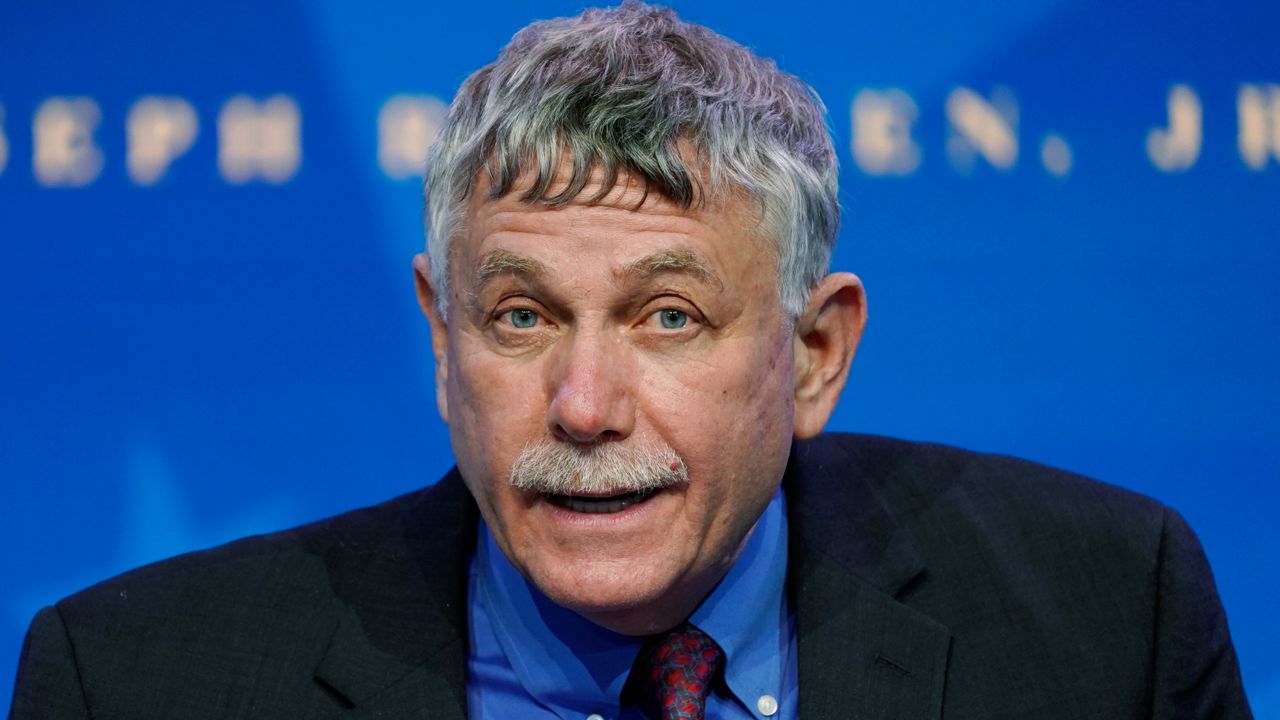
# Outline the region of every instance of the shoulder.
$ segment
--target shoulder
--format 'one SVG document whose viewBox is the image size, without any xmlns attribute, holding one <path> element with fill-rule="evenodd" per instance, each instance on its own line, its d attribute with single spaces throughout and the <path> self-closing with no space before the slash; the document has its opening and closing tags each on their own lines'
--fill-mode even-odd
<svg viewBox="0 0 1280 720">
<path fill-rule="evenodd" d="M 1193 536 L 1176 514 L 1150 498 L 1081 476 L 1023 460 L 942 446 L 872 437 L 832 435 L 797 448 L 797 507 L 818 517 L 802 521 L 815 548 L 820 536 L 853 548 L 845 556 L 860 559 L 864 566 L 875 567 L 876 547 L 906 547 L 922 571 L 916 581 L 900 591 L 902 599 L 947 623 L 958 636 L 988 637 L 1020 627 L 1106 628 L 1136 623 L 1151 627 L 1157 597 L 1162 596 L 1161 573 L 1170 550 L 1206 569 Z M 1139 638 L 1133 652 L 1143 652 Z M 834 546 L 823 552 L 843 552 Z"/>
<path fill-rule="evenodd" d="M 252 698 L 264 708 L 286 707 L 296 702 L 316 702 L 313 674 L 337 633 L 353 611 L 376 612 L 386 603 L 380 593 L 388 586 L 422 585 L 422 533 L 435 528 L 438 537 L 462 538 L 466 515 L 457 508 L 467 492 L 446 479 L 441 484 L 373 506 L 288 530 L 243 539 L 219 547 L 175 557 L 122 574 L 77 593 L 42 611 L 31 627 L 19 675 L 18 696 L 35 698 L 33 707 L 44 707 L 49 696 L 83 697 L 86 706 L 108 712 L 114 708 L 142 715 L 166 715 L 171 710 L 150 704 L 164 698 L 206 702 L 214 709 L 228 698 Z"/>
<path fill-rule="evenodd" d="M 1234 651 L 1208 562 L 1193 532 L 1176 512 L 1148 497 L 1069 472 L 1014 458 L 871 436 L 827 435 L 796 447 L 792 473 L 798 511 L 821 519 L 796 519 L 813 529 L 805 547 L 853 558 L 882 557 L 881 548 L 896 548 L 915 568 L 908 581 L 881 589 L 903 604 L 939 622 L 951 636 L 947 703 L 958 715 L 993 716 L 992 708 L 1005 701 L 1047 703 L 1077 716 L 1122 717 L 1136 710 L 1159 716 L 1185 705 L 1233 709 L 1221 716 L 1247 717 Z M 859 549 L 851 552 L 820 545 L 819 536 Z M 1042 681 L 1053 693 L 1013 693 Z M 853 571 L 876 565 L 864 559 Z"/>
<path fill-rule="evenodd" d="M 968 528 L 994 542 L 1039 539 L 1047 545 L 1061 547 L 1061 540 L 1071 539 L 1069 546 L 1077 551 L 1099 545 L 1128 549 L 1142 556 L 1153 557 L 1166 523 L 1182 523 L 1166 506 L 1147 496 L 1071 472 L 1009 456 L 972 451 L 939 444 L 915 442 L 876 436 L 830 433 L 796 446 L 797 462 L 811 490 L 824 495 L 855 495 L 860 502 L 882 502 L 900 525 L 929 534 L 927 527 Z"/>
</svg>

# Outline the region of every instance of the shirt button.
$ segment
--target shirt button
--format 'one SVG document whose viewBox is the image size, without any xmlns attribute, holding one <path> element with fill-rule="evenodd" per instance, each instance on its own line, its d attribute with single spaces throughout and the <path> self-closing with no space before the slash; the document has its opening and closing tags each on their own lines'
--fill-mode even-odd
<svg viewBox="0 0 1280 720">
<path fill-rule="evenodd" d="M 586 720 L 606 720 L 599 714 L 592 714 L 587 716 Z"/>
<path fill-rule="evenodd" d="M 761 715 L 768 717 L 773 716 L 778 710 L 778 700 L 770 694 L 766 694 L 759 697 L 757 701 L 757 709 Z"/>
</svg>

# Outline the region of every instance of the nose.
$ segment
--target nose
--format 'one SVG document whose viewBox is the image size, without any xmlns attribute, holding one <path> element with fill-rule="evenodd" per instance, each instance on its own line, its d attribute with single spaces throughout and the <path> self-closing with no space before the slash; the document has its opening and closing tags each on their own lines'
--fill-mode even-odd
<svg viewBox="0 0 1280 720">
<path fill-rule="evenodd" d="M 558 439 L 578 443 L 592 443 L 624 438 L 633 432 L 635 420 L 635 406 L 632 384 L 635 380 L 635 368 L 623 340 L 607 332 L 578 329 L 562 340 L 551 365 L 549 381 L 551 398 L 548 414 L 551 433 Z"/>
</svg>

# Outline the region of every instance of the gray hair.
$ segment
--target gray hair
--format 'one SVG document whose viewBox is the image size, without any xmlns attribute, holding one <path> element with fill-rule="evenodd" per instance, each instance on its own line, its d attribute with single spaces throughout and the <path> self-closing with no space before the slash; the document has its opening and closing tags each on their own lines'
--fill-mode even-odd
<svg viewBox="0 0 1280 720">
<path fill-rule="evenodd" d="M 517 33 L 495 61 L 466 78 L 452 103 L 446 123 L 428 158 L 425 184 L 427 239 L 435 296 L 442 314 L 448 309 L 450 241 L 460 232 L 470 193 L 481 170 L 487 171 L 493 199 L 507 195 L 524 172 L 532 175 L 533 183 L 520 199 L 559 207 L 574 200 L 597 172 L 604 182 L 588 201 L 603 199 L 624 172 L 643 179 L 646 192 L 654 191 L 687 209 L 705 200 L 709 191 L 724 194 L 740 189 L 759 204 L 761 230 L 777 260 L 781 306 L 794 317 L 802 313 L 811 287 L 825 275 L 839 225 L 836 157 L 820 99 L 808 85 L 740 45 L 701 26 L 681 21 L 672 10 L 628 1 L 618 8 L 586 10 L 580 16 L 535 22 Z M 552 192 L 562 161 L 572 162 L 568 184 Z"/>
<path fill-rule="evenodd" d="M 520 490 L 558 495 L 573 494 L 607 494 L 646 493 L 670 486 L 689 483 L 688 470 L 683 458 L 668 446 L 651 448 L 615 442 L 602 442 L 585 446 L 546 439 L 541 442 L 526 446 L 513 463 L 509 476 L 509 485 Z"/>
</svg>

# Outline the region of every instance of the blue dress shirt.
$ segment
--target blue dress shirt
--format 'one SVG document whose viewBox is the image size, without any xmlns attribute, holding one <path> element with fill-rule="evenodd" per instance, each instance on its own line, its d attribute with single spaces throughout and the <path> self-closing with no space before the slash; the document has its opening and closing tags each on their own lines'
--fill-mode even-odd
<svg viewBox="0 0 1280 720">
<path fill-rule="evenodd" d="M 486 525 L 481 521 L 476 553 L 472 559 L 469 586 L 469 650 L 467 691 L 471 719 L 586 720 L 632 720 L 642 717 L 635 709 L 620 705 L 620 696 L 643 639 L 613 633 L 552 602 L 521 576 L 500 551 Z M 719 584 L 688 620 L 713 638 L 725 652 L 725 679 L 730 695 L 713 692 L 706 703 L 706 718 L 733 720 L 796 718 L 797 685 L 794 619 L 786 600 L 787 518 L 783 493 L 779 488 L 759 520 L 741 554 Z"/>
</svg>

